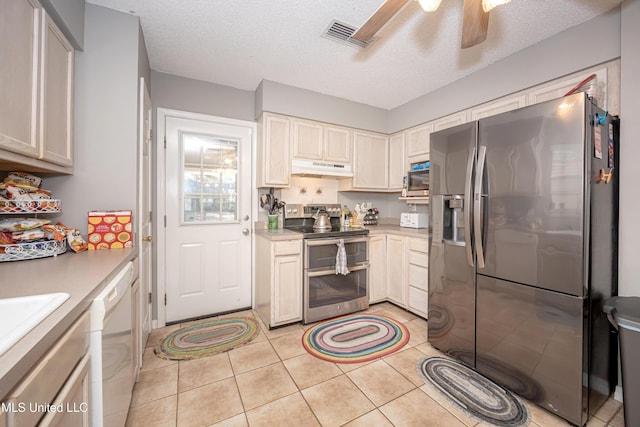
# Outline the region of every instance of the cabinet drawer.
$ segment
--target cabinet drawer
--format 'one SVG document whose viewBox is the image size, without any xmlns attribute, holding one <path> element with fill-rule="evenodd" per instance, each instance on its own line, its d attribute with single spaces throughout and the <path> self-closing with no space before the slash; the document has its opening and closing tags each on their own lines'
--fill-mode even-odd
<svg viewBox="0 0 640 427">
<path fill-rule="evenodd" d="M 409 285 L 423 290 L 428 292 L 428 268 L 421 267 L 416 265 L 410 264 L 408 273 L 409 281 Z"/>
<path fill-rule="evenodd" d="M 89 380 L 90 356 L 88 352 L 82 359 L 67 381 L 52 406 L 64 409 L 60 412 L 50 412 L 45 415 L 39 425 L 39 427 L 76 427 L 89 426 L 90 416 L 89 409 L 90 405 Z"/>
<path fill-rule="evenodd" d="M 293 241 L 286 241 L 274 242 L 273 247 L 274 255 L 277 256 L 282 255 L 297 254 L 301 254 L 301 240 L 297 240 Z"/>
<path fill-rule="evenodd" d="M 409 290 L 408 307 L 410 311 L 415 312 L 424 316 L 427 317 L 428 311 L 428 292 L 409 286 Z"/>
<path fill-rule="evenodd" d="M 428 239 L 424 238 L 425 239 L 419 238 L 410 238 L 409 241 L 409 249 L 412 251 L 416 251 L 426 253 L 428 253 Z"/>
<path fill-rule="evenodd" d="M 44 404 L 52 402 L 79 361 L 88 350 L 89 336 L 89 312 L 87 311 L 78 319 L 9 395 L 5 401 L 17 407 L 21 404 L 27 404 L 31 403 Z M 14 411 L 8 414 L 8 425 L 12 426 L 25 425 L 35 425 L 44 413 L 37 410 L 27 410 L 23 412 Z"/>
<path fill-rule="evenodd" d="M 429 257 L 428 259 L 428 254 L 419 252 L 411 251 L 409 253 L 409 263 L 412 264 L 427 268 L 428 267 Z"/>
</svg>

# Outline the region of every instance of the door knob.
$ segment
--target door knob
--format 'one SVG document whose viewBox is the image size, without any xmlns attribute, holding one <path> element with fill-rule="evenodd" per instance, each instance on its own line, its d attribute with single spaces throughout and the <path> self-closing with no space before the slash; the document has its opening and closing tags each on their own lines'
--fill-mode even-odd
<svg viewBox="0 0 640 427">
<path fill-rule="evenodd" d="M 242 234 L 244 235 L 248 235 L 249 233 L 249 229 L 245 228 L 242 229 Z"/>
<path fill-rule="evenodd" d="M 152 242 L 152 236 L 143 236 L 142 239 L 142 241 L 148 242 Z"/>
</svg>

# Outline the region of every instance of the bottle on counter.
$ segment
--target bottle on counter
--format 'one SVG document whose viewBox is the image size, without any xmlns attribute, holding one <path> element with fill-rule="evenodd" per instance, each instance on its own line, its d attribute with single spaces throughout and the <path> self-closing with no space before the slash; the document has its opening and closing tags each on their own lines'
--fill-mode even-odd
<svg viewBox="0 0 640 427">
<path fill-rule="evenodd" d="M 341 212 L 341 227 L 345 228 L 349 228 L 350 226 L 350 220 L 351 214 L 346 204 L 345 204 Z"/>
</svg>

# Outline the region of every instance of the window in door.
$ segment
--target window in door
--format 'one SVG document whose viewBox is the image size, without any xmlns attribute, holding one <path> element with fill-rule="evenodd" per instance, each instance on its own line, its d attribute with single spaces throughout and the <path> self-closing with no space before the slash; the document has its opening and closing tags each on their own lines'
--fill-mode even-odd
<svg viewBox="0 0 640 427">
<path fill-rule="evenodd" d="M 237 200 L 238 196 L 238 157 L 239 141 L 224 139 L 209 135 L 182 133 L 180 138 L 181 142 L 182 160 L 182 224 L 220 223 L 237 222 L 239 217 Z"/>
</svg>

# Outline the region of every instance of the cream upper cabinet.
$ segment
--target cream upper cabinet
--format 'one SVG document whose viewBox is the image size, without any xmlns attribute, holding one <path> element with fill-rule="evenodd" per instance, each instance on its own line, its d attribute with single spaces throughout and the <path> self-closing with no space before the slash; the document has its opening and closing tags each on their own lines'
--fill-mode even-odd
<svg viewBox="0 0 640 427">
<path fill-rule="evenodd" d="M 394 191 L 401 191 L 403 186 L 403 179 L 407 171 L 407 165 L 405 151 L 405 133 L 401 132 L 393 135 L 389 138 L 389 182 L 388 189 Z"/>
<path fill-rule="evenodd" d="M 296 158 L 315 159 L 319 160 L 323 158 L 323 135 L 324 131 L 323 126 L 319 123 L 298 119 L 293 119 L 293 150 L 292 157 Z"/>
<path fill-rule="evenodd" d="M 387 300 L 387 264 L 386 235 L 372 235 L 369 240 L 369 302 L 374 303 Z"/>
<path fill-rule="evenodd" d="M 332 162 L 347 163 L 351 163 L 351 129 L 302 119 L 293 119 L 293 130 L 292 157 L 302 159 L 332 161 Z"/>
<path fill-rule="evenodd" d="M 352 130 L 348 128 L 330 125 L 324 125 L 324 160 L 345 163 L 350 163 L 352 150 L 351 142 L 352 138 Z"/>
<path fill-rule="evenodd" d="M 32 157 L 39 156 L 38 121 L 38 99 L 40 40 L 42 8 L 36 0 L 11 0 L 0 2 L 0 26 L 5 37 L 0 37 L 0 50 L 3 54 L 3 58 L 0 62 L 0 76 L 2 76 L 2 89 L 0 93 L 0 148 Z"/>
<path fill-rule="evenodd" d="M 432 122 L 431 121 L 433 128 L 432 132 L 435 132 L 465 123 L 467 122 L 467 111 L 462 111 L 441 118 Z"/>
<path fill-rule="evenodd" d="M 263 113 L 258 122 L 258 138 L 257 163 L 257 187 L 288 187 L 290 180 L 290 148 L 291 142 L 290 138 L 291 124 L 291 119 L 285 116 L 268 113 Z"/>
<path fill-rule="evenodd" d="M 44 13 L 43 18 L 41 68 L 42 75 L 41 102 L 41 125 L 39 158 L 47 161 L 65 166 L 71 166 L 73 162 L 73 93 L 74 71 L 74 49 L 53 22 L 48 14 Z"/>
<path fill-rule="evenodd" d="M 583 87 L 588 87 L 592 84 L 603 88 L 598 104 L 603 108 L 607 108 L 606 99 L 607 68 L 605 67 L 600 69 L 578 73 L 572 75 L 555 81 L 546 85 L 542 85 L 532 90 L 527 92 L 527 105 L 530 105 L 564 96 L 569 91 L 592 74 L 596 73 L 595 82 L 592 80 Z"/>
<path fill-rule="evenodd" d="M 517 95 L 505 97 L 473 108 L 470 111 L 470 116 L 471 120 L 477 120 L 505 112 L 514 110 L 525 106 L 526 104 L 527 94 L 517 94 Z"/>
<path fill-rule="evenodd" d="M 358 131 L 354 131 L 354 149 L 353 172 L 353 180 L 352 185 L 353 189 L 372 190 L 387 191 L 389 182 L 389 172 L 388 168 L 389 160 L 389 139 L 386 135 L 369 132 Z"/>
<path fill-rule="evenodd" d="M 430 144 L 430 134 L 433 130 L 433 126 L 430 122 L 410 129 L 406 131 L 406 148 L 407 156 L 411 157 L 429 154 Z"/>
<path fill-rule="evenodd" d="M 19 154 L 26 158 L 2 155 L 2 158 L 30 165 L 39 169 L 47 169 L 46 164 L 53 164 L 50 169 L 69 172 L 73 162 L 73 117 L 74 49 L 44 10 L 37 0 L 13 0 L 0 2 L 0 28 L 12 37 L 0 37 L 0 49 L 10 60 L 0 60 L 0 74 L 3 80 L 0 95 L 0 149 Z M 29 160 L 40 159 L 45 162 Z"/>
</svg>

